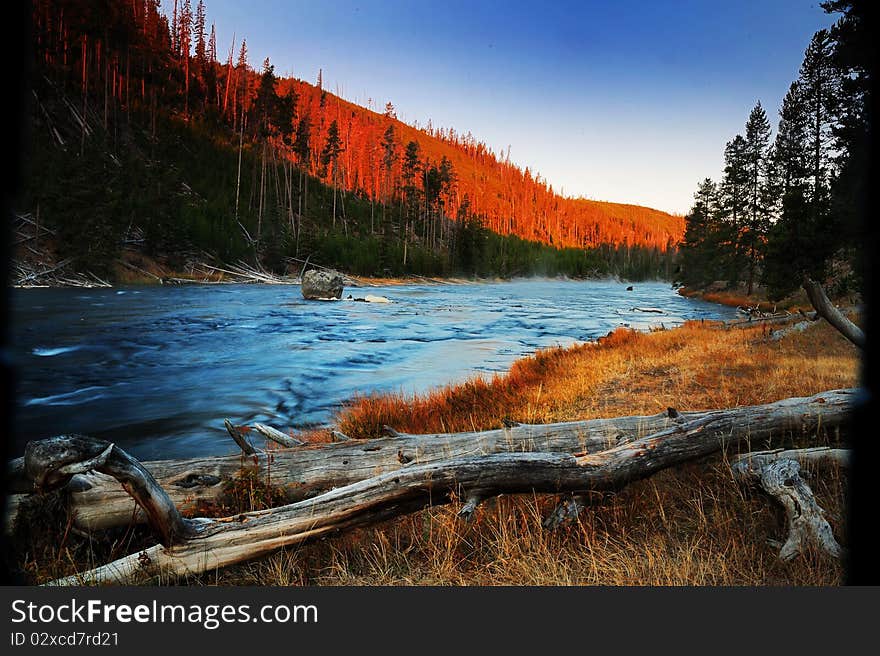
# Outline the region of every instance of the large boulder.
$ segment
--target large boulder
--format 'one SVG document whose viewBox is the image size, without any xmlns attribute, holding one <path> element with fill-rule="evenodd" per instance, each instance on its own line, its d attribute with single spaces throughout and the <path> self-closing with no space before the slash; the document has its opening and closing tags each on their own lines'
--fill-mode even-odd
<svg viewBox="0 0 880 656">
<path fill-rule="evenodd" d="M 303 274 L 301 288 L 302 294 L 305 299 L 314 300 L 339 299 L 342 294 L 344 282 L 342 275 L 335 271 L 329 270 L 321 270 L 313 269 L 307 271 Z"/>
</svg>

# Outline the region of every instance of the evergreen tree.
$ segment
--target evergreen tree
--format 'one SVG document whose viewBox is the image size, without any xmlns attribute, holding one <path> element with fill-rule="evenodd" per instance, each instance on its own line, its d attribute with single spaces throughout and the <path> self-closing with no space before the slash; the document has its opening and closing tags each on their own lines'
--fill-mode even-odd
<svg viewBox="0 0 880 656">
<path fill-rule="evenodd" d="M 243 39 L 241 45 L 236 67 L 236 73 L 237 87 L 235 91 L 234 102 L 237 102 L 240 108 L 236 117 L 232 120 L 234 129 L 236 118 L 241 126 L 244 122 L 244 115 L 248 108 L 249 99 L 248 88 L 248 53 L 246 39 Z"/>
<path fill-rule="evenodd" d="M 200 70 L 204 71 L 207 63 L 206 30 L 206 19 L 205 6 L 203 0 L 199 0 L 196 8 L 196 12 L 193 27 L 193 32 L 196 38 L 195 57 Z"/>
<path fill-rule="evenodd" d="M 834 159 L 838 175 L 832 188 L 832 213 L 837 219 L 841 244 L 856 253 L 865 253 L 860 240 L 861 220 L 867 211 L 866 203 L 871 156 L 870 118 L 872 110 L 871 91 L 873 84 L 873 71 L 876 64 L 876 36 L 868 27 L 876 3 L 872 0 L 832 0 L 821 4 L 825 12 L 842 14 L 829 31 L 834 44 L 832 62 L 840 82 L 838 91 L 837 124 L 832 128 L 836 155 Z M 864 262 L 852 262 L 856 271 L 861 272 L 864 268 Z"/>
<path fill-rule="evenodd" d="M 421 166 L 420 158 L 421 154 L 420 148 L 418 143 L 414 141 L 409 141 L 406 147 L 404 154 L 401 174 L 403 185 L 403 197 L 405 210 L 405 214 L 408 219 L 417 214 L 418 207 L 420 206 L 420 191 L 416 183 L 418 179 Z"/>
<path fill-rule="evenodd" d="M 185 116 L 189 117 L 189 92 L 190 80 L 189 65 L 191 52 L 192 32 L 192 24 L 193 18 L 191 4 L 190 0 L 183 0 L 181 11 L 178 20 L 180 51 L 180 56 L 183 64 L 185 85 L 184 94 L 184 112 Z"/>
<path fill-rule="evenodd" d="M 777 132 L 773 147 L 773 172 L 772 185 L 776 202 L 774 209 L 776 220 L 768 231 L 763 278 L 772 299 L 782 298 L 799 286 L 803 272 L 815 272 L 814 243 L 822 238 L 822 226 L 814 221 L 810 208 L 811 149 L 809 141 L 810 115 L 801 83 L 793 82 L 783 100 Z"/>
<path fill-rule="evenodd" d="M 310 167 L 309 165 L 310 151 L 310 120 L 308 115 L 301 118 L 297 125 L 293 147 L 294 153 L 296 154 L 298 166 L 302 171 L 308 171 Z"/>
<path fill-rule="evenodd" d="M 689 285 L 696 285 L 715 280 L 719 274 L 716 251 L 719 233 L 717 222 L 718 209 L 716 205 L 718 190 L 716 185 L 711 179 L 707 178 L 698 184 L 698 189 L 694 196 L 695 202 L 686 218 L 686 229 L 681 249 L 681 271 L 680 280 Z"/>
<path fill-rule="evenodd" d="M 774 151 L 779 175 L 782 179 L 780 190 L 781 214 L 768 239 L 767 257 L 771 262 L 766 276 L 770 292 L 775 298 L 789 293 L 799 285 L 805 273 L 818 280 L 824 277 L 827 263 L 841 243 L 840 224 L 831 211 L 831 190 L 835 175 L 833 129 L 835 125 L 840 89 L 840 76 L 832 64 L 833 43 L 828 30 L 820 30 L 813 37 L 806 51 L 797 82 L 790 89 L 781 108 L 779 133 Z"/>
<path fill-rule="evenodd" d="M 299 171 L 298 212 L 301 222 L 304 214 L 307 210 L 307 205 L 304 204 L 304 198 L 307 198 L 308 182 L 308 175 L 310 172 L 310 119 L 308 115 L 304 115 L 298 122 L 294 138 L 293 149 L 297 159 L 297 164 Z M 304 180 L 305 182 L 305 194 L 304 191 Z"/>
<path fill-rule="evenodd" d="M 746 126 L 744 161 L 748 187 L 747 209 L 744 229 L 741 235 L 741 247 L 745 250 L 748 261 L 747 294 L 752 295 L 760 252 L 769 224 L 769 214 L 766 204 L 768 200 L 766 191 L 768 184 L 768 151 L 770 136 L 770 123 L 759 101 L 750 114 Z"/>
<path fill-rule="evenodd" d="M 331 173 L 331 182 L 333 189 L 333 207 L 332 218 L 334 228 L 336 223 L 336 203 L 337 181 L 338 158 L 343 150 L 341 139 L 339 133 L 338 122 L 334 119 L 329 127 L 326 141 L 321 153 L 322 176 L 326 176 L 329 166 Z"/>
<path fill-rule="evenodd" d="M 748 164 L 748 149 L 746 141 L 742 135 L 738 135 L 726 144 L 724 156 L 724 171 L 719 190 L 719 213 L 722 220 L 719 227 L 718 254 L 719 261 L 723 264 L 724 274 L 730 284 L 737 284 L 745 267 L 745 258 L 746 254 L 741 242 L 745 222 L 748 216 L 749 185 Z"/>
<path fill-rule="evenodd" d="M 833 43 L 828 30 L 819 30 L 813 37 L 805 53 L 799 76 L 799 81 L 808 116 L 807 134 L 810 151 L 810 198 L 813 215 L 813 220 L 817 222 L 828 217 L 830 193 L 830 184 L 834 173 L 831 149 L 840 81 L 832 62 Z"/>
</svg>

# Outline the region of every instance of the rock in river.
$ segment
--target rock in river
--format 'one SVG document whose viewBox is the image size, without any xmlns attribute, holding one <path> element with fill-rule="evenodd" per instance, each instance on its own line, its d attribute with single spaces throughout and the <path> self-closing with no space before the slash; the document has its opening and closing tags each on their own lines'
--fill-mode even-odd
<svg viewBox="0 0 880 656">
<path fill-rule="evenodd" d="M 344 282 L 342 275 L 335 271 L 327 270 L 328 271 L 312 269 L 305 272 L 302 277 L 301 291 L 304 298 L 311 300 L 322 300 L 337 299 L 341 298 Z"/>
</svg>

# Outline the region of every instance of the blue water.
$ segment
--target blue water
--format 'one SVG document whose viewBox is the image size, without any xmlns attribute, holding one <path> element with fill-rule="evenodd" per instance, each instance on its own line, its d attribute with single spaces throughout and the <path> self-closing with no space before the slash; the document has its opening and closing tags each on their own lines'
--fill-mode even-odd
<svg viewBox="0 0 880 656">
<path fill-rule="evenodd" d="M 734 310 L 678 296 L 667 283 L 637 283 L 631 292 L 620 282 L 530 281 L 464 285 L 416 285 L 347 289 L 344 295 L 385 295 L 394 303 L 304 302 L 298 287 L 254 285 L 15 290 L 13 296 L 13 357 L 18 369 L 15 451 L 20 453 L 27 440 L 74 431 L 114 441 L 137 457 L 148 459 L 230 453 L 232 445 L 223 428 L 224 417 L 239 425 L 259 421 L 285 430 L 326 423 L 352 395 L 383 391 L 420 391 L 482 373 L 505 371 L 514 360 L 540 348 L 595 339 L 622 325 L 643 329 L 653 325 L 675 326 L 687 319 L 732 318 Z M 660 307 L 663 315 L 634 312 L 633 307 Z"/>
</svg>

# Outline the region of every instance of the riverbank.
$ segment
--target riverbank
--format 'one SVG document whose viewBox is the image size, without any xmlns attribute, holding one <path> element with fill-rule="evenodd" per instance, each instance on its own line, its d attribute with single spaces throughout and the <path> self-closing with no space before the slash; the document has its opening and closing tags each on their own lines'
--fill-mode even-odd
<svg viewBox="0 0 880 656">
<path fill-rule="evenodd" d="M 745 492 L 734 483 L 724 456 L 656 475 L 588 508 L 575 526 L 550 534 L 540 524 L 555 502 L 554 498 L 503 497 L 478 510 L 475 522 L 467 526 L 456 517 L 458 506 L 428 510 L 379 528 L 351 533 L 325 545 L 314 545 L 220 574 L 216 581 L 267 584 L 406 584 L 803 585 L 841 584 L 841 564 L 817 553 L 783 564 L 772 541 L 783 535 L 783 521 L 764 497 Z M 421 396 L 386 395 L 354 400 L 338 417 L 341 430 L 360 437 L 372 436 L 383 423 L 411 432 L 474 430 L 498 427 L 504 418 L 533 423 L 655 413 L 669 407 L 688 410 L 755 404 L 858 384 L 859 352 L 824 322 L 775 342 L 769 339 L 767 328 L 724 329 L 709 323 L 691 322 L 680 328 L 642 333 L 620 329 L 597 343 L 544 351 L 515 363 L 508 374 L 444 388 Z M 845 473 L 838 471 L 809 479 L 821 506 L 826 509 L 838 540 L 845 544 Z"/>
<path fill-rule="evenodd" d="M 834 585 L 842 582 L 840 564 L 816 552 L 784 564 L 771 542 L 783 535 L 783 523 L 764 497 L 745 492 L 733 482 L 724 456 L 660 474 L 632 485 L 585 511 L 576 525 L 550 533 L 540 523 L 556 502 L 554 496 L 502 497 L 482 505 L 470 525 L 455 517 L 459 504 L 427 510 L 368 529 L 360 530 L 196 578 L 189 583 L 281 585 L 396 584 L 561 584 Z M 680 328 L 642 333 L 619 329 L 595 343 L 545 350 L 516 362 L 506 374 L 469 381 L 417 396 L 385 395 L 354 399 L 336 417 L 340 429 L 354 437 L 369 438 L 384 424 L 409 432 L 456 431 L 498 427 L 504 419 L 533 423 L 655 413 L 669 407 L 688 410 L 755 404 L 858 384 L 859 352 L 823 322 L 774 342 L 764 326 L 726 329 L 709 322 L 690 322 Z M 75 563 L 103 560 L 90 543 L 70 534 L 64 542 L 57 536 L 25 568 L 36 582 L 70 572 Z M 838 471 L 813 477 L 809 480 L 841 543 L 846 545 L 845 473 Z M 235 511 L 258 507 L 273 495 L 260 481 L 244 480 L 229 500 Z M 127 536 L 127 549 L 150 536 Z"/>
</svg>

